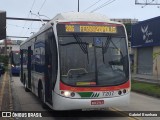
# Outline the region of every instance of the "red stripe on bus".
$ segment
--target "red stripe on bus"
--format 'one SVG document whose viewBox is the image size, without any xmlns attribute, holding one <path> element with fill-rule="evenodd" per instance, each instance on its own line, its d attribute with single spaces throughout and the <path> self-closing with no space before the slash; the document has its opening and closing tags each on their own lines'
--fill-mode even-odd
<svg viewBox="0 0 160 120">
<path fill-rule="evenodd" d="M 65 83 L 60 82 L 60 90 L 66 90 L 75 92 L 88 91 L 110 91 L 122 89 L 131 87 L 130 86 L 130 81 L 129 79 L 126 83 L 116 86 L 102 87 L 74 87 L 63 84 Z"/>
</svg>

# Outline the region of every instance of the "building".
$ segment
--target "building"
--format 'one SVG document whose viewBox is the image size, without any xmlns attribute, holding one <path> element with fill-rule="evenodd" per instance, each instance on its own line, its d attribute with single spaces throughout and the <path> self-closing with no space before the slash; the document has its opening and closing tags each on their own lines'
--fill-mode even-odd
<svg viewBox="0 0 160 120">
<path fill-rule="evenodd" d="M 159 31 L 160 25 L 160 16 L 155 18 L 154 18 L 143 21 L 137 23 L 132 26 L 131 45 L 134 51 L 134 73 L 137 74 L 146 74 L 153 75 L 157 76 L 160 75 L 160 29 Z"/>
<path fill-rule="evenodd" d="M 125 18 L 127 19 L 116 19 L 114 18 L 110 20 L 118 22 L 120 22 L 124 24 L 128 24 L 129 23 L 133 24 L 138 22 L 138 19 L 133 19 L 127 18 L 129 19 Z"/>
<path fill-rule="evenodd" d="M 125 19 L 116 19 L 114 18 L 110 20 L 118 22 L 120 22 L 124 24 L 126 28 L 128 37 L 129 42 L 128 40 L 128 46 L 129 54 L 132 55 L 133 53 L 132 54 L 131 43 L 130 39 L 131 37 L 131 26 L 139 21 L 137 20 L 139 19 L 129 19 L 131 18 Z"/>
<path fill-rule="evenodd" d="M 10 39 L 6 40 L 7 41 L 3 40 L 0 44 L 0 54 L 5 54 L 5 43 L 6 41 L 6 47 L 7 53 L 9 56 L 10 51 L 14 50 L 15 51 L 19 51 L 20 49 L 20 43 L 23 41 L 19 40 L 11 40 Z"/>
</svg>

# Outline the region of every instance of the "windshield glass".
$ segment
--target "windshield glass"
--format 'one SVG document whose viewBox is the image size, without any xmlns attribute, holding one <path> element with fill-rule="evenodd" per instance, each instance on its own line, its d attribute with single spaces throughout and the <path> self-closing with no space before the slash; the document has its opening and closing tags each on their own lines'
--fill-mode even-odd
<svg viewBox="0 0 160 120">
<path fill-rule="evenodd" d="M 20 54 L 18 53 L 13 53 L 13 62 L 15 65 L 19 65 L 20 63 Z"/>
<path fill-rule="evenodd" d="M 101 86 L 114 85 L 118 85 L 123 83 L 129 79 L 128 59 L 126 43 L 126 39 L 123 37 L 117 37 L 105 36 L 101 37 L 97 36 L 90 36 L 88 37 L 83 35 L 79 36 L 77 34 L 73 34 L 73 36 L 71 36 L 59 37 L 60 59 L 61 76 L 61 80 L 65 83 L 69 85 L 80 86 L 86 85 L 91 86 Z"/>
</svg>

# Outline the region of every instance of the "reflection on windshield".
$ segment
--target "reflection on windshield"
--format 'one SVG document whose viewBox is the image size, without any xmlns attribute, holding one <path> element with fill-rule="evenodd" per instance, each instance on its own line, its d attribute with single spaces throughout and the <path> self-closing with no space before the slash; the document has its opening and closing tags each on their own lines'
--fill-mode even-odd
<svg viewBox="0 0 160 120">
<path fill-rule="evenodd" d="M 59 37 L 60 55 L 61 77 L 62 81 L 70 85 L 95 85 L 99 86 L 110 85 L 117 85 L 123 83 L 127 80 L 129 75 L 128 70 L 129 72 L 128 65 L 128 59 L 126 46 L 126 42 L 125 38 L 121 37 L 113 37 L 109 36 L 103 37 L 97 37 L 95 36 L 91 37 L 79 36 L 75 34 L 73 36 L 67 37 Z"/>
<path fill-rule="evenodd" d="M 20 54 L 18 53 L 13 53 L 13 61 L 15 65 L 19 65 L 20 63 Z"/>
</svg>

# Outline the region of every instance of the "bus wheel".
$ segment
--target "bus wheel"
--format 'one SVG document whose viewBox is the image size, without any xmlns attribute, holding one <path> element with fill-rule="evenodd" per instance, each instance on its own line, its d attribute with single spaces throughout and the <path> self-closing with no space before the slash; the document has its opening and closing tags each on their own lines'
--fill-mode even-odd
<svg viewBox="0 0 160 120">
<path fill-rule="evenodd" d="M 43 83 L 39 82 L 38 87 L 38 96 L 41 102 L 42 108 L 46 109 L 47 107 L 47 106 L 44 102 L 44 97 L 42 84 Z"/>
<path fill-rule="evenodd" d="M 25 74 L 24 77 L 24 84 L 25 90 L 26 92 L 30 92 L 31 91 L 27 88 L 26 79 Z"/>
</svg>

